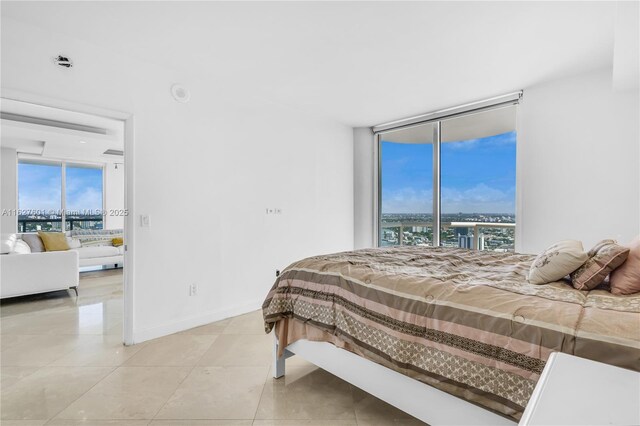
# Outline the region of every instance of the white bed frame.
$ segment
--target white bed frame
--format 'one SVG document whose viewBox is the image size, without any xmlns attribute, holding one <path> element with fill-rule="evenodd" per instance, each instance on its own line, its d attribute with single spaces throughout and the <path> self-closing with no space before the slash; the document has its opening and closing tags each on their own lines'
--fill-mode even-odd
<svg viewBox="0 0 640 426">
<path fill-rule="evenodd" d="M 285 375 L 285 358 L 297 355 L 336 376 L 401 410 L 431 425 L 515 425 L 515 422 L 467 401 L 449 394 L 352 353 L 325 342 L 314 342 L 306 340 L 300 340 L 287 346 L 282 357 L 278 358 L 278 342 L 276 337 L 274 341 L 274 377 L 279 378 Z"/>
</svg>

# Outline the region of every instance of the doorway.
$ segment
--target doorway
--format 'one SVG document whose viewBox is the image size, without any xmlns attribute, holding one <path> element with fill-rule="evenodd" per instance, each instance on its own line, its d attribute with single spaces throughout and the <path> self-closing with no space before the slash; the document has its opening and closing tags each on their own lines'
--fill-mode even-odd
<svg viewBox="0 0 640 426">
<path fill-rule="evenodd" d="M 4 239 L 13 239 L 12 252 L 20 262 L 7 262 L 3 267 L 3 288 L 13 281 L 19 286 L 20 268 L 39 273 L 41 286 L 29 287 L 23 293 L 2 294 L 3 321 L 11 332 L 45 332 L 49 323 L 52 334 L 104 334 L 128 344 L 133 344 L 133 222 L 132 218 L 133 196 L 132 154 L 133 150 L 133 118 L 130 114 L 48 100 L 21 99 L 17 96 L 1 99 L 0 111 L 2 122 L 1 150 L 2 214 L 0 230 Z M 77 254 L 77 275 L 70 274 L 68 262 L 73 251 Z M 23 322 L 20 315 L 36 313 L 43 322 Z M 51 238 L 65 241 L 64 247 L 48 247 L 46 243 Z M 78 278 L 67 287 L 65 283 L 54 283 L 59 276 Z"/>
</svg>

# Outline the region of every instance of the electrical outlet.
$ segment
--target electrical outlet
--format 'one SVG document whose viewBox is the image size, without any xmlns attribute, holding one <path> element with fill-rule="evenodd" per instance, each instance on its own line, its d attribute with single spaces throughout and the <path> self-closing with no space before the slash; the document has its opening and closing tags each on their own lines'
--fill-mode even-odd
<svg viewBox="0 0 640 426">
<path fill-rule="evenodd" d="M 197 284 L 193 283 L 191 283 L 189 289 L 189 295 L 192 296 L 196 296 L 198 291 Z"/>
</svg>

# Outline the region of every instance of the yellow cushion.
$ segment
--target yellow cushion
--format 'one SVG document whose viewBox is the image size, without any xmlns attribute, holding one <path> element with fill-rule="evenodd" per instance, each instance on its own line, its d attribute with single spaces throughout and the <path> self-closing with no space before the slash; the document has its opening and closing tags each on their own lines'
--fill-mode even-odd
<svg viewBox="0 0 640 426">
<path fill-rule="evenodd" d="M 48 232 L 38 231 L 38 235 L 39 235 L 42 241 L 46 251 L 62 251 L 69 250 L 69 246 L 64 233 L 60 232 Z"/>
<path fill-rule="evenodd" d="M 118 247 L 123 245 L 123 238 L 119 237 L 117 237 L 112 239 L 112 244 L 114 247 Z"/>
</svg>

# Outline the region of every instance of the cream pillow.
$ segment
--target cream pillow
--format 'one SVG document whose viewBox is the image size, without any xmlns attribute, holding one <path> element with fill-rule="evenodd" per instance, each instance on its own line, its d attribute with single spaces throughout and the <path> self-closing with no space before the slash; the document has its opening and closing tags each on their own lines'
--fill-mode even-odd
<svg viewBox="0 0 640 426">
<path fill-rule="evenodd" d="M 70 249 L 74 249 L 81 248 L 81 243 L 79 239 L 70 237 L 66 237 L 66 240 L 68 245 Z"/>
<path fill-rule="evenodd" d="M 588 259 L 587 253 L 585 253 L 581 242 L 574 240 L 565 240 L 554 244 L 539 254 L 531 265 L 528 279 L 531 284 L 545 284 L 559 280 L 573 272 L 585 263 Z"/>
</svg>

